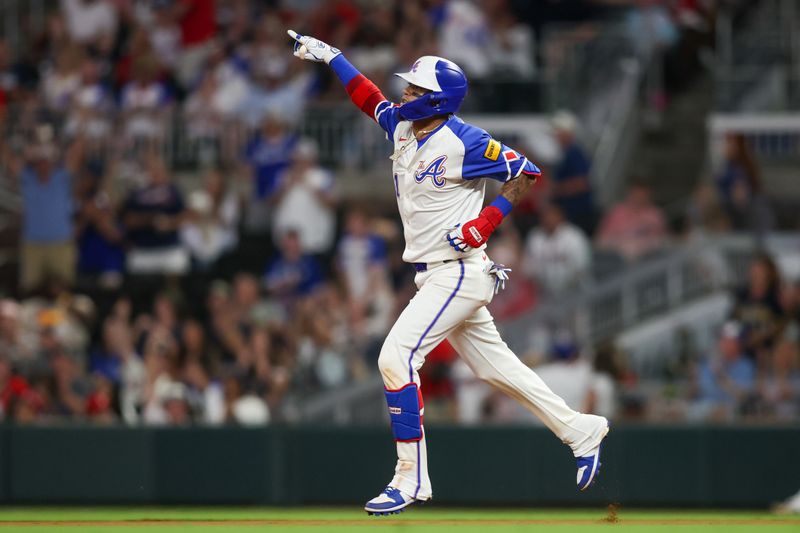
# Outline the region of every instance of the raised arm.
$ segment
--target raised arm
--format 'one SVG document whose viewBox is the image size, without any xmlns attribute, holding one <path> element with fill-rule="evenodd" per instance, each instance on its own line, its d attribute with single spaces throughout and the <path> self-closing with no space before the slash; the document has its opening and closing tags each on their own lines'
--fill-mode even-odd
<svg viewBox="0 0 800 533">
<path fill-rule="evenodd" d="M 340 50 L 312 37 L 299 35 L 293 29 L 286 32 L 295 40 L 294 55 L 303 60 L 308 60 L 316 62 L 324 62 L 330 66 L 347 91 L 354 104 L 372 119 L 377 121 L 375 114 L 375 110 L 378 104 L 387 100 L 376 85 L 357 70 L 344 56 Z"/>
</svg>

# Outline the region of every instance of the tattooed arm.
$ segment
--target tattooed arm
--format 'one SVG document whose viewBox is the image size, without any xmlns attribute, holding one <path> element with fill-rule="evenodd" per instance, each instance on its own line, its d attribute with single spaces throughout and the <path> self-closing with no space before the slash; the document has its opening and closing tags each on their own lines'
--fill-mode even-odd
<svg viewBox="0 0 800 533">
<path fill-rule="evenodd" d="M 527 193 L 536 181 L 538 175 L 527 174 L 523 174 L 516 179 L 514 179 L 503 184 L 500 191 L 500 195 L 508 201 L 512 206 L 516 206 Z"/>
<path fill-rule="evenodd" d="M 498 196 L 490 205 L 483 209 L 477 218 L 451 230 L 445 237 L 451 247 L 460 252 L 465 252 L 483 245 L 502 221 L 527 193 L 540 173 L 532 174 L 522 172 L 520 176 L 504 183 Z"/>
</svg>

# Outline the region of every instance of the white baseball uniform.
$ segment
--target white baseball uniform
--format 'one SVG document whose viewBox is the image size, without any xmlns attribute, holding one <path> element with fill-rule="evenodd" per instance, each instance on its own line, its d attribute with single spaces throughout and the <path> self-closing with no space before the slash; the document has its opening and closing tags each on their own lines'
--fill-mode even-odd
<svg viewBox="0 0 800 533">
<path fill-rule="evenodd" d="M 420 384 L 418 372 L 430 350 L 447 338 L 477 376 L 509 394 L 538 416 L 579 457 L 587 454 L 604 436 L 607 428 L 605 419 L 573 411 L 528 367 L 521 362 L 502 340 L 486 307 L 494 293 L 496 278 L 489 271 L 493 264 L 484 251 L 485 246 L 462 253 L 452 248 L 444 238 L 447 228 L 476 218 L 483 207 L 486 178 L 504 181 L 518 178 L 521 174 L 538 175 L 540 170 L 522 155 L 493 139 L 485 131 L 465 123 L 453 115 L 420 142 L 415 139 L 410 122 L 401 120 L 398 106 L 384 100 L 376 105 L 373 116 L 394 143 L 393 180 L 406 243 L 403 260 L 413 264 L 417 270 L 415 281 L 418 290 L 389 332 L 381 351 L 378 363 L 387 391 L 399 390 L 411 383 Z M 426 439 L 423 427 L 421 440 L 413 442 L 397 442 L 398 461 L 391 486 L 419 500 L 429 499 L 433 493 L 427 467 Z"/>
</svg>

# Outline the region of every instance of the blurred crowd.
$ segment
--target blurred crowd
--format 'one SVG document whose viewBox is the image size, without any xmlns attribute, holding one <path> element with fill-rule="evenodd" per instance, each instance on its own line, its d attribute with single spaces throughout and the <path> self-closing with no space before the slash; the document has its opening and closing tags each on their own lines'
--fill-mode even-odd
<svg viewBox="0 0 800 533">
<path fill-rule="evenodd" d="M 0 154 L 5 182 L 12 182 L 22 198 L 18 281 L 0 301 L 0 418 L 25 422 L 66 418 L 135 424 L 260 424 L 292 417 L 286 406 L 321 391 L 336 390 L 376 374 L 375 361 L 386 332 L 413 292 L 413 270 L 401 262 L 402 236 L 393 205 L 344 199 L 315 142 L 299 133 L 298 122 L 312 101 L 327 104 L 346 97 L 326 71 L 292 59 L 285 29 L 292 27 L 337 45 L 382 88 L 394 87 L 391 71 L 404 70 L 417 56 L 435 52 L 462 64 L 480 95 L 481 80 L 534 80 L 539 72 L 538 31 L 544 19 L 602 16 L 605 10 L 635 7 L 631 24 L 657 19 L 666 46 L 678 45 L 681 28 L 704 33 L 715 2 L 577 2 L 569 6 L 507 0 L 429 1 L 63 0 L 48 15 L 45 31 L 28 35 L 29 45 L 17 51 L 0 40 Z M 581 143 L 581 125 L 571 112 L 557 112 L 550 120 L 560 156 L 491 242 L 491 258 L 514 269 L 513 290 L 498 294 L 490 310 L 501 321 L 550 307 L 635 264 L 659 258 L 675 240 L 699 233 L 736 230 L 767 231 L 775 224 L 745 141 L 730 138 L 726 167 L 697 192 L 686 213 L 684 232 L 671 227 L 647 182 L 633 178 L 622 200 L 602 210 L 590 179 L 591 155 Z M 699 406 L 690 413 L 760 413 L 797 413 L 797 292 L 774 280 L 743 293 L 733 321 L 722 329 L 719 351 L 685 372 Z M 635 376 L 611 342 L 597 347 L 578 346 L 573 332 L 552 331 L 524 357 L 572 407 L 608 415 L 636 415 Z M 522 420 L 512 404 L 473 381 L 445 342 L 430 357 L 422 373 L 428 416 L 469 422 Z M 178 127 L 193 141 L 198 166 L 187 170 L 175 168 L 167 132 Z"/>
</svg>

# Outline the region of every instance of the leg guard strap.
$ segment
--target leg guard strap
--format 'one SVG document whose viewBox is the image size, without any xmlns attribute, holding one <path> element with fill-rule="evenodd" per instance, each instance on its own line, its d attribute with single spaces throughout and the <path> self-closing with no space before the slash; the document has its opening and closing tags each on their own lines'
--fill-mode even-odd
<svg viewBox="0 0 800 533">
<path fill-rule="evenodd" d="M 423 404 L 421 392 L 416 383 L 410 383 L 400 389 L 394 390 L 385 389 L 385 393 L 389 410 L 392 431 L 396 441 L 403 442 L 416 442 L 422 439 L 422 416 Z"/>
</svg>

